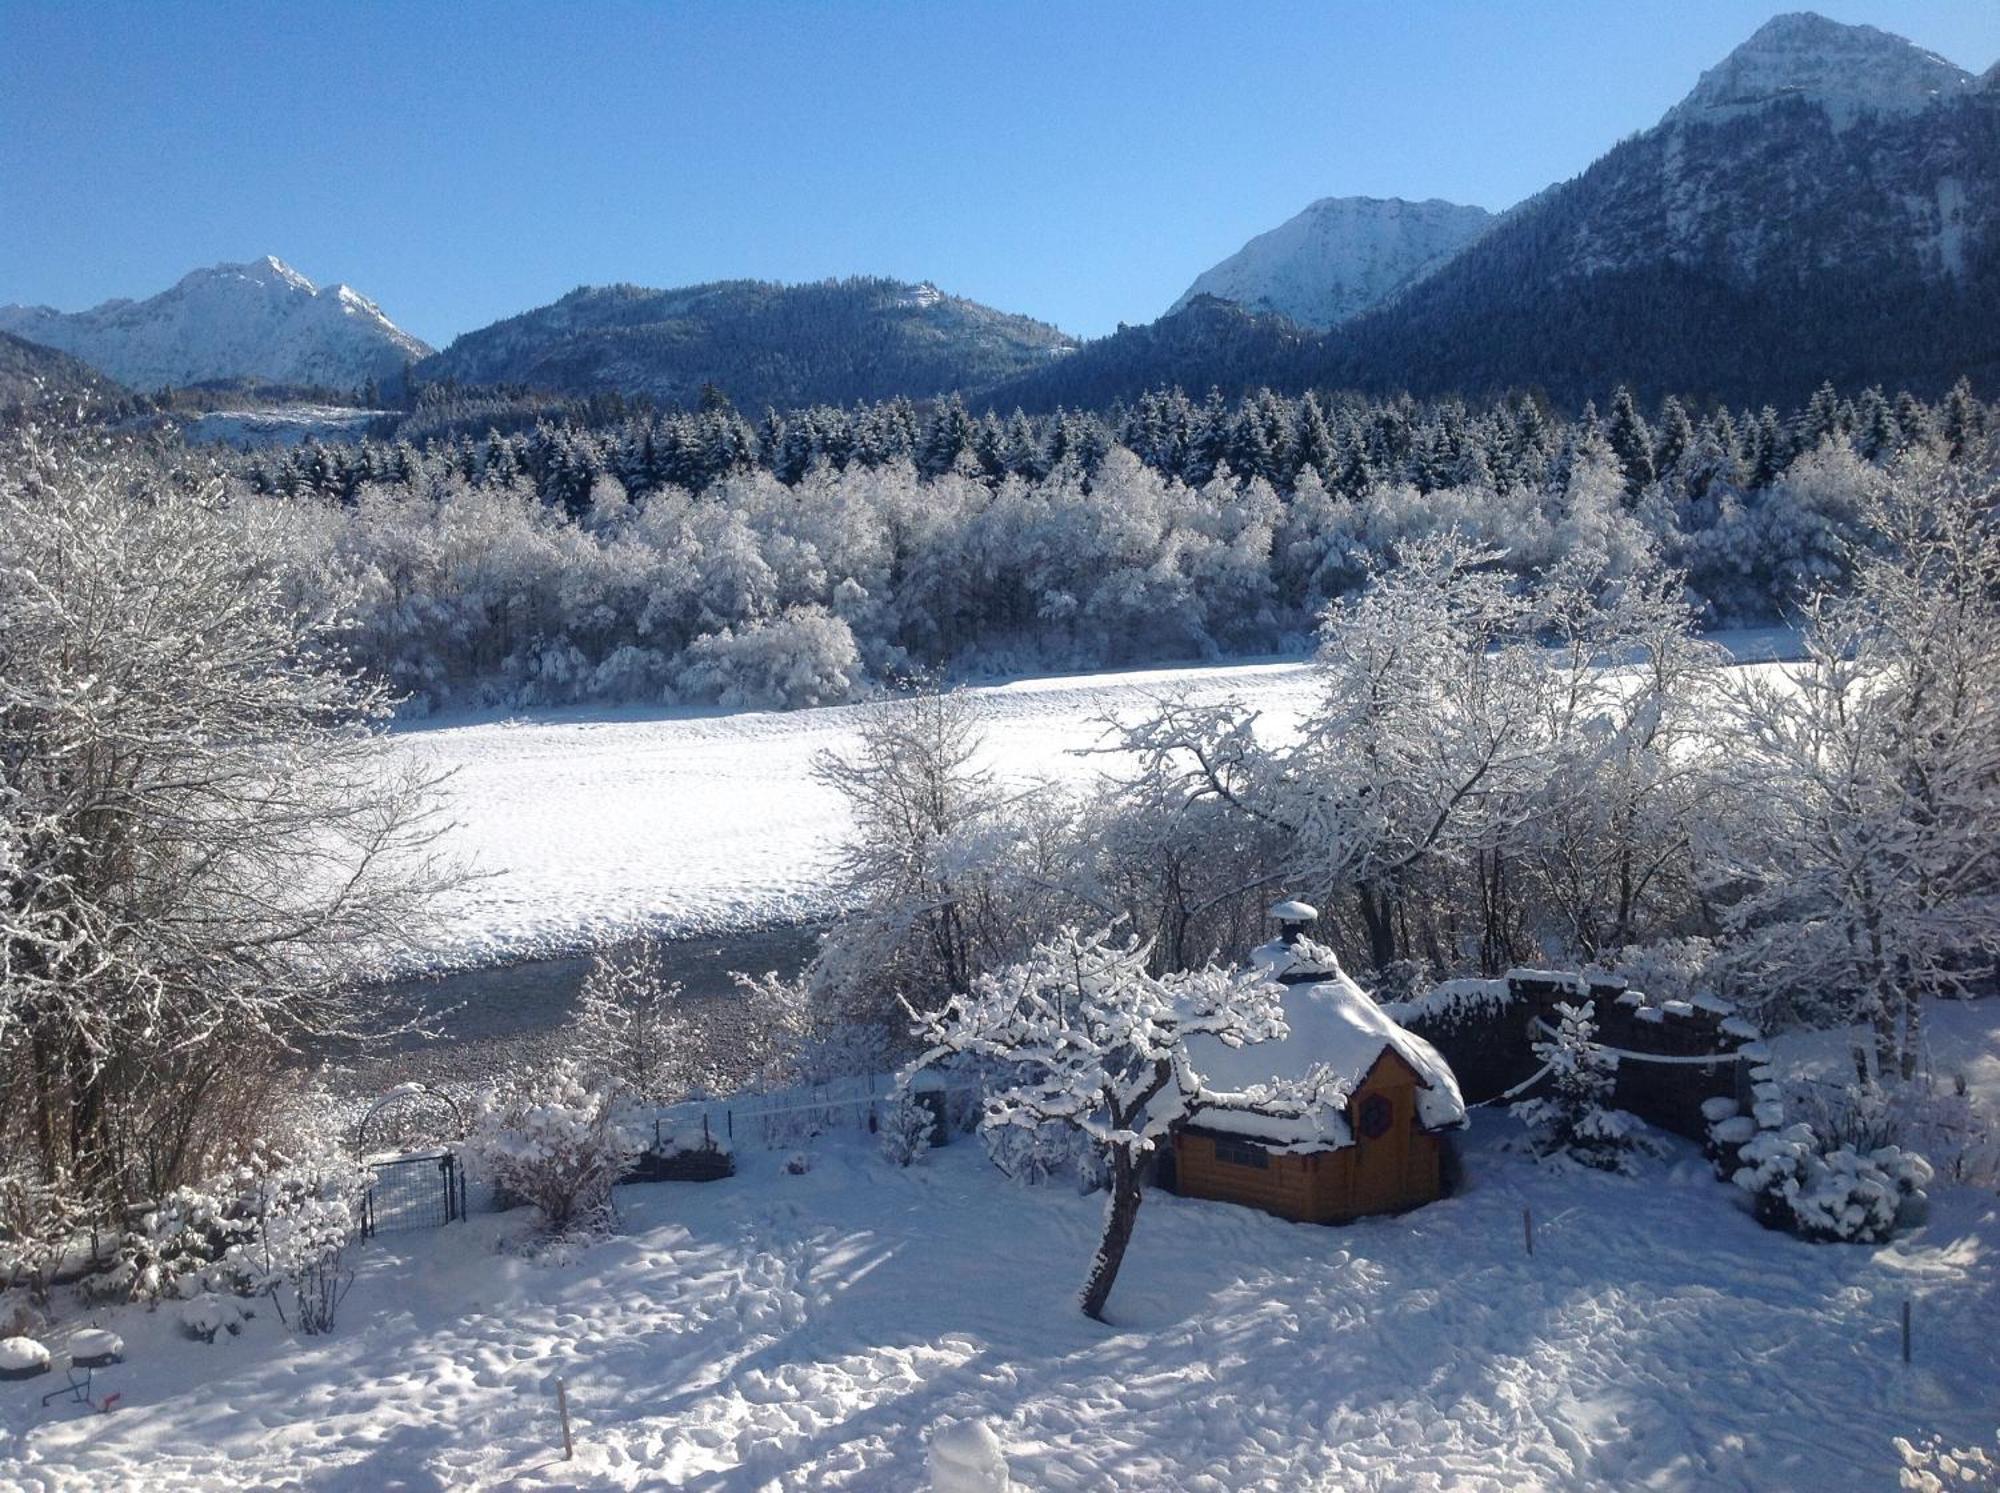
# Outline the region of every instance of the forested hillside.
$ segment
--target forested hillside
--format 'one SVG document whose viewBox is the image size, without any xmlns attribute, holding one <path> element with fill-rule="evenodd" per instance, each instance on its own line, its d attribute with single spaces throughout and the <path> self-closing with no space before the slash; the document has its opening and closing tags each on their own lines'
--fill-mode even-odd
<svg viewBox="0 0 2000 1493">
<path fill-rule="evenodd" d="M 449 348 L 417 366 L 418 377 L 428 382 L 520 385 L 567 396 L 609 392 L 692 405 L 705 388 L 714 388 L 745 408 L 932 395 L 991 384 L 1069 351 L 1071 340 L 1055 328 L 940 292 L 934 286 L 863 277 L 788 287 L 745 279 L 662 291 L 629 285 L 580 288 L 554 303 L 457 338 Z"/>
<path fill-rule="evenodd" d="M 790 705 L 843 700 L 926 671 L 1032 670 L 1303 649 L 1328 601 L 1355 591 L 1413 541 L 1456 528 L 1519 577 L 1571 562 L 1629 574 L 1656 559 L 1680 570 L 1709 625 L 1775 619 L 1819 585 L 1838 584 L 1865 534 L 1855 515 L 1902 464 L 1979 458 L 1995 414 L 1962 384 L 1937 406 L 1871 389 L 1849 400 L 1826 388 L 1796 412 L 1715 410 L 1698 420 L 1670 399 L 1649 418 L 1626 391 L 1569 422 L 1527 399 L 1489 404 L 1255 399 L 1197 404 L 1172 391 L 1110 416 L 972 418 L 958 403 L 808 409 L 753 425 L 726 408 L 432 441 L 306 447 L 241 463 L 249 486 L 280 498 L 296 540 L 299 584 L 346 574 L 359 585 L 355 654 L 429 706 L 635 699 Z"/>
</svg>

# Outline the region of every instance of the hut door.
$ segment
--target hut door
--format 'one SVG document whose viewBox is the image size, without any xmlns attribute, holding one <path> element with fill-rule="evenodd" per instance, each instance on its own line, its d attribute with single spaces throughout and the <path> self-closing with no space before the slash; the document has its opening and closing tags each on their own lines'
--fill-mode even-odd
<svg viewBox="0 0 2000 1493">
<path fill-rule="evenodd" d="M 1366 1086 L 1355 1097 L 1350 1112 L 1350 1125 L 1356 1141 L 1355 1204 L 1362 1213 L 1390 1210 L 1404 1206 L 1412 1095 L 1399 1086 L 1378 1084 Z"/>
</svg>

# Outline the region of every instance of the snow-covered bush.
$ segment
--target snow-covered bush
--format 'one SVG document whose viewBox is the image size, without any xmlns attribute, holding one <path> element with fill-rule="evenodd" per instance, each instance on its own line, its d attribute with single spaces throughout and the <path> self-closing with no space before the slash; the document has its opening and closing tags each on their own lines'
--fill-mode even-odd
<svg viewBox="0 0 2000 1493">
<path fill-rule="evenodd" d="M 883 1155 L 898 1166 L 907 1167 L 921 1160 L 931 1147 L 936 1113 L 907 1090 L 900 1090 L 884 1107 L 880 1124 L 879 1143 Z"/>
<path fill-rule="evenodd" d="M 240 1315 L 233 1306 L 212 1292 L 204 1292 L 180 1304 L 178 1318 L 183 1334 L 196 1341 L 212 1344 L 220 1332 L 234 1335 L 240 1331 Z"/>
<path fill-rule="evenodd" d="M 1104 1187 L 1110 1177 L 1101 1146 L 1069 1125 L 1055 1123 L 1040 1125 L 1016 1124 L 981 1128 L 980 1137 L 990 1161 L 1009 1179 L 1027 1185 L 1039 1185 L 1058 1175 L 1074 1178 L 1079 1193 L 1086 1194 Z"/>
<path fill-rule="evenodd" d="M 685 650 L 678 676 L 678 689 L 689 698 L 712 700 L 725 707 L 790 708 L 842 703 L 854 697 L 860 672 L 860 655 L 847 621 L 818 606 L 795 607 L 774 618 L 750 622 L 739 631 L 728 627 L 696 638 Z"/>
<path fill-rule="evenodd" d="M 285 1163 L 252 1176 L 242 1199 L 251 1226 L 248 1234 L 227 1248 L 223 1263 L 241 1295 L 269 1295 L 284 1318 L 283 1292 L 291 1292 L 295 1308 L 288 1324 L 309 1335 L 331 1331 L 339 1305 L 354 1280 L 346 1255 L 358 1236 L 362 1209 L 373 1179 L 370 1170 L 338 1154 L 328 1153 Z"/>
<path fill-rule="evenodd" d="M 1898 1487 L 1911 1493 L 1993 1493 L 2000 1488 L 2000 1458 L 1980 1446 L 1948 1447 L 1939 1436 L 1933 1436 L 1917 1444 L 1899 1436 L 1892 1441 L 1902 1463 Z"/>
<path fill-rule="evenodd" d="M 700 1034 L 682 1007 L 682 986 L 669 978 L 665 952 L 657 940 L 646 938 L 629 947 L 598 951 L 582 986 L 570 1038 L 581 1073 L 591 1082 L 612 1085 L 645 1102 L 668 1103 L 683 1097 L 690 1089 L 710 1087 L 714 1074 L 704 1059 Z"/>
<path fill-rule="evenodd" d="M 84 1216 L 82 1202 L 64 1182 L 41 1183 L 18 1171 L 0 1177 L 0 1290 L 23 1285 L 37 1302 L 45 1305 L 53 1277 L 60 1268 Z"/>
<path fill-rule="evenodd" d="M 290 1292 L 295 1306 L 287 1322 L 308 1335 L 328 1331 L 353 1276 L 346 1257 L 359 1232 L 362 1209 L 373 1178 L 367 1168 L 334 1150 L 290 1158 L 259 1155 L 241 1167 L 199 1186 L 176 1189 L 145 1214 L 121 1246 L 119 1261 L 108 1282 L 139 1298 L 191 1297 L 219 1290 L 247 1296 L 269 1295 L 284 1317 L 283 1293 Z"/>
<path fill-rule="evenodd" d="M 1760 1218 L 1811 1240 L 1879 1243 L 1892 1236 L 1900 1208 L 1929 1182 L 1933 1171 L 1922 1157 L 1890 1145 L 1862 1154 L 1843 1146 L 1830 1148 L 1809 1124 L 1797 1123 L 1778 1129 L 1763 1129 L 1740 1148 L 1734 1182 L 1758 1199 Z"/>
<path fill-rule="evenodd" d="M 625 1123 L 616 1095 L 610 1089 L 589 1087 L 568 1065 L 558 1064 L 549 1072 L 522 1076 L 509 1088 L 483 1094 L 465 1148 L 470 1167 L 501 1190 L 536 1207 L 548 1232 L 593 1231 L 610 1225 L 612 1188 L 643 1148 L 643 1136 Z"/>
<path fill-rule="evenodd" d="M 1534 1044 L 1533 1051 L 1548 1067 L 1549 1093 L 1515 1103 L 1511 1112 L 1527 1126 L 1531 1148 L 1542 1159 L 1577 1163 L 1598 1170 L 1630 1173 L 1637 1152 L 1649 1148 L 1642 1122 L 1629 1113 L 1609 1107 L 1617 1059 L 1595 1044 L 1595 1024 L 1588 1004 L 1557 1003 L 1560 1024 L 1554 1037 Z"/>
</svg>

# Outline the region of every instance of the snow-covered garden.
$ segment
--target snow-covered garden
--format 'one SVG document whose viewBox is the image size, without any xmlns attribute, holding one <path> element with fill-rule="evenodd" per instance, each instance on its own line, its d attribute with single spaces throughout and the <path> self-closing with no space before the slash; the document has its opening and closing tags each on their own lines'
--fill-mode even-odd
<svg viewBox="0 0 2000 1493">
<path fill-rule="evenodd" d="M 1075 1312 L 1075 1288 L 1103 1209 L 1061 1181 L 1026 1189 L 1000 1178 L 969 1139 L 897 1168 L 857 1126 L 804 1143 L 810 1170 L 786 1171 L 793 1147 L 738 1149 L 736 1177 L 620 1188 L 620 1232 L 566 1257 L 531 1261 L 496 1246 L 528 1227 L 521 1210 L 368 1243 L 339 1332 L 296 1340 L 267 1308 L 209 1346 L 187 1340 L 172 1309 L 93 1312 L 126 1338 L 127 1362 L 97 1380 L 123 1397 L 111 1415 L 37 1404 L 48 1378 L 0 1386 L 0 1462 L 9 1486 L 48 1491 L 206 1486 L 926 1489 L 928 1440 L 944 1424 L 977 1418 L 993 1430 L 1020 1489 L 1623 1488 L 1892 1488 L 1901 1464 L 1892 1437 L 1990 1443 L 2000 1364 L 2000 1207 L 1990 1190 L 1939 1188 L 1928 1224 L 1883 1247 L 1814 1246 L 1759 1228 L 1685 1142 L 1630 1177 L 1550 1170 L 1496 1146 L 1513 1124 L 1489 1110 L 1470 1132 L 1463 1192 L 1413 1213 L 1333 1229 L 1288 1223 L 1226 1204 L 1151 1196 L 1104 1327 Z M 1944 1012 L 1934 1028 L 1948 1055 L 1993 1067 L 1990 1013 L 1973 1005 Z M 562 1459 L 556 1379 L 566 1384 L 577 1455 Z M 1901 1361 L 1901 1308 L 1912 1303 L 1912 1360 Z"/>
</svg>

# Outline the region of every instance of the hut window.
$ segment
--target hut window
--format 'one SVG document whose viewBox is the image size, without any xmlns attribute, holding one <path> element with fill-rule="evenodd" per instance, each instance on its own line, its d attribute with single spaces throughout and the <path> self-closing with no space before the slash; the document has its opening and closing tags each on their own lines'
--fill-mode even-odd
<svg viewBox="0 0 2000 1493">
<path fill-rule="evenodd" d="M 1237 1140 L 1218 1137 L 1214 1144 L 1215 1158 L 1220 1163 L 1264 1169 L 1269 1167 L 1269 1153 L 1264 1148 Z"/>
<path fill-rule="evenodd" d="M 1369 1094 L 1358 1105 L 1357 1128 L 1363 1138 L 1372 1140 L 1381 1138 L 1391 1128 L 1394 1112 L 1392 1103 L 1386 1096 L 1379 1094 Z"/>
</svg>

